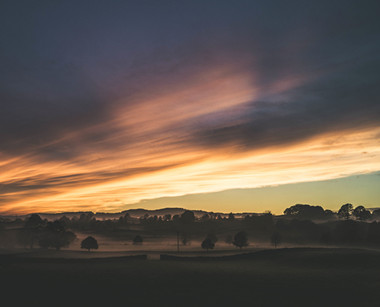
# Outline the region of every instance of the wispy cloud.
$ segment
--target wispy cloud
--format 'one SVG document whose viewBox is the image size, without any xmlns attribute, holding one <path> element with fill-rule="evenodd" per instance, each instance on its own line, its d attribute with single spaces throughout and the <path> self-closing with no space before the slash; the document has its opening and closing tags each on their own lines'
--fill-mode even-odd
<svg viewBox="0 0 380 307">
<path fill-rule="evenodd" d="M 354 2 L 348 1 L 343 8 L 332 3 L 323 21 L 316 12 L 322 10 L 323 4 L 276 8 L 264 3 L 250 4 L 240 2 L 233 6 L 207 7 L 200 13 L 192 5 L 184 7 L 177 14 L 167 14 L 172 8 L 154 13 L 147 8 L 133 7 L 137 16 L 146 16 L 147 9 L 153 18 L 146 25 L 137 18 L 125 19 L 123 13 L 109 16 L 107 11 L 86 12 L 86 8 L 78 7 L 78 16 L 87 16 L 90 27 L 79 18 L 73 18 L 74 29 L 70 24 L 63 28 L 63 17 L 72 11 L 65 5 L 49 8 L 50 13 L 40 17 L 40 11 L 21 11 L 34 27 L 28 27 L 20 21 L 20 27 L 15 28 L 13 19 L 9 19 L 14 8 L 5 7 L 1 35 L 8 43 L 2 52 L 0 83 L 0 212 L 60 211 L 90 209 L 96 211 L 116 211 L 144 199 L 224 190 L 233 188 L 254 187 L 328 179 L 380 170 L 379 136 L 380 110 L 378 87 L 379 48 L 374 29 L 379 20 L 370 8 L 363 5 L 358 10 Z M 193 13 L 198 12 L 199 23 L 193 24 Z M 109 20 L 105 25 L 97 20 Z M 39 37 L 33 43 L 29 37 Z M 49 33 L 47 25 L 54 25 Z"/>
</svg>

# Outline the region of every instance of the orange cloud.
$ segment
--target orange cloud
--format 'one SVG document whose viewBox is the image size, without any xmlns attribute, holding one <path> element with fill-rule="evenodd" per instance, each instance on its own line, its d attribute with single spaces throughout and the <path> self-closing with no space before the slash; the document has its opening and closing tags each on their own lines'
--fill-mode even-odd
<svg viewBox="0 0 380 307">
<path fill-rule="evenodd" d="M 275 82 L 263 92 L 256 84 L 254 76 L 227 66 L 204 72 L 201 76 L 186 79 L 186 83 L 168 85 L 160 89 L 154 89 L 127 102 L 122 99 L 112 104 L 110 115 L 106 120 L 77 131 L 67 131 L 51 142 L 35 147 L 36 152 L 17 156 L 0 156 L 0 183 L 1 201 L 0 214 L 86 210 L 111 212 L 123 210 L 128 205 L 135 204 L 144 199 L 151 199 L 166 196 L 176 196 L 192 193 L 204 193 L 236 188 L 249 188 L 300 182 L 322 180 L 369 172 L 380 169 L 380 151 L 378 141 L 380 129 L 369 127 L 361 131 L 347 130 L 318 134 L 312 138 L 286 144 L 241 149 L 241 144 L 232 142 L 219 147 L 199 145 L 192 141 L 192 134 L 198 126 L 223 128 L 226 123 L 237 125 L 252 103 L 264 95 L 278 95 L 300 86 L 306 79 L 299 77 Z M 64 148 L 68 151 L 78 151 L 69 159 L 44 161 L 37 152 L 52 147 Z M 209 209 L 217 210 L 218 204 L 209 204 Z M 239 210 L 239 203 L 234 203 L 234 209 Z M 113 133 L 103 134 L 109 130 Z"/>
</svg>

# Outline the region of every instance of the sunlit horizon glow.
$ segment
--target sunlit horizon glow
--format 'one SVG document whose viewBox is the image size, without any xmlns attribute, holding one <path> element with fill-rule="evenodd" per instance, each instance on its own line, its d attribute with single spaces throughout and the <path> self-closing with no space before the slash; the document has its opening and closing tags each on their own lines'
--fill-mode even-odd
<svg viewBox="0 0 380 307">
<path fill-rule="evenodd" d="M 233 6 L 204 7 L 200 13 L 195 3 L 176 7 L 176 14 L 169 14 L 171 7 L 164 7 L 117 4 L 118 8 L 111 11 L 96 9 L 89 13 L 86 6 L 77 5 L 77 16 L 71 16 L 72 9 L 68 3 L 46 8 L 49 14 L 37 10 L 4 6 L 2 19 L 6 25 L 0 34 L 5 44 L 0 81 L 0 214 L 15 214 L 77 211 L 116 212 L 149 204 L 148 200 L 193 194 L 321 181 L 380 171 L 380 108 L 378 100 L 378 69 L 380 61 L 374 23 L 378 22 L 374 10 L 366 9 L 361 13 L 349 4 L 330 8 L 339 12 L 339 21 L 332 14 L 322 20 L 314 16 L 318 9 L 318 3 L 300 11 L 296 6 L 283 17 L 279 8 L 274 9 L 263 2 L 249 4 L 237 1 Z M 219 204 L 217 200 L 202 204 L 202 209 L 225 212 L 261 212 L 267 210 L 280 213 L 288 204 L 279 194 L 269 204 L 262 199 L 253 199 L 251 203 L 238 197 L 230 203 Z M 28 18 L 28 25 L 20 17 L 16 23 L 13 18 L 21 9 Z M 361 201 L 370 205 L 376 190 Z M 297 193 L 286 200 L 298 201 Z M 196 202 L 185 205 L 200 209 Z M 282 26 L 276 26 L 274 20 L 282 20 Z M 135 17 L 124 18 L 131 11 Z M 355 24 L 355 31 L 345 30 Z M 176 207 L 182 207 L 179 197 Z M 348 192 L 341 186 L 341 194 Z M 32 43 L 28 37 L 37 37 Z"/>
<path fill-rule="evenodd" d="M 86 153 L 72 161 L 44 162 L 25 157 L 4 159 L 1 164 L 3 171 L 0 176 L 0 180 L 8 184 L 21 181 L 34 188 L 2 194 L 8 201 L 1 208 L 2 214 L 20 214 L 34 212 L 57 212 L 87 210 L 102 212 L 117 212 L 139 205 L 139 201 L 169 196 L 179 196 L 187 194 L 213 192 L 239 188 L 252 188 L 293 183 L 325 180 L 367 173 L 380 169 L 380 153 L 379 142 L 380 128 L 371 128 L 360 131 L 342 131 L 338 133 L 327 133 L 299 143 L 283 146 L 271 146 L 243 152 L 237 144 L 230 144 L 226 147 L 209 149 L 189 146 L 185 143 L 172 142 L 182 135 L 182 131 L 171 131 L 172 135 L 165 133 L 163 140 L 161 135 L 145 136 L 146 131 L 139 131 L 138 127 L 132 125 L 132 130 L 138 135 L 132 149 L 119 147 L 119 152 L 109 152 L 106 145 L 109 139 L 103 140 L 102 151 Z M 271 208 L 263 208 L 259 206 L 260 200 L 255 200 L 249 208 L 233 204 L 229 207 L 220 207 L 216 204 L 210 204 L 204 208 L 216 211 L 264 211 Z M 161 126 L 156 126 L 147 133 L 160 131 Z M 109 122 L 118 124 L 122 120 L 117 117 Z M 118 134 L 117 138 L 127 138 L 130 134 Z M 163 123 L 164 129 L 171 123 L 167 121 Z M 42 188 L 37 187 L 42 183 L 46 183 Z M 121 113 L 120 117 L 124 118 L 126 113 Z M 80 133 L 75 136 L 81 138 Z"/>
</svg>

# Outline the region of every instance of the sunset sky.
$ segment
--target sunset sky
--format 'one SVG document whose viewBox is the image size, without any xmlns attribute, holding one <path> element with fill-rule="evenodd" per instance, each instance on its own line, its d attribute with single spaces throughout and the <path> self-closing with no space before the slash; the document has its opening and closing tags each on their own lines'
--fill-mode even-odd
<svg viewBox="0 0 380 307">
<path fill-rule="evenodd" d="M 131 208 L 181 207 L 226 212 L 281 212 L 290 205 L 306 202 L 335 210 L 347 202 L 368 207 L 380 207 L 380 78 L 379 1 L 113 1 L 4 1 L 0 5 L 0 214 L 76 211 L 117 212 Z"/>
</svg>

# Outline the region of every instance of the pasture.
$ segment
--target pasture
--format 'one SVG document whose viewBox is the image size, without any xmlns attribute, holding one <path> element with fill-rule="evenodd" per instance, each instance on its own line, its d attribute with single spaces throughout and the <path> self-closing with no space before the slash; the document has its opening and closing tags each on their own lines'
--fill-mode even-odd
<svg viewBox="0 0 380 307">
<path fill-rule="evenodd" d="M 62 251 L 62 258 L 57 251 L 54 257 L 41 254 L 37 257 L 21 255 L 3 255 L 0 270 L 3 298 L 10 296 L 14 307 L 26 302 L 33 306 L 49 305 L 82 306 L 170 306 L 363 306 L 379 306 L 380 298 L 380 252 L 371 250 L 338 248 L 286 248 L 257 251 L 247 255 L 215 259 L 199 258 L 188 258 L 177 260 L 147 260 L 124 257 L 114 253 L 81 252 L 81 255 L 92 255 L 80 258 L 70 251 Z"/>
</svg>

